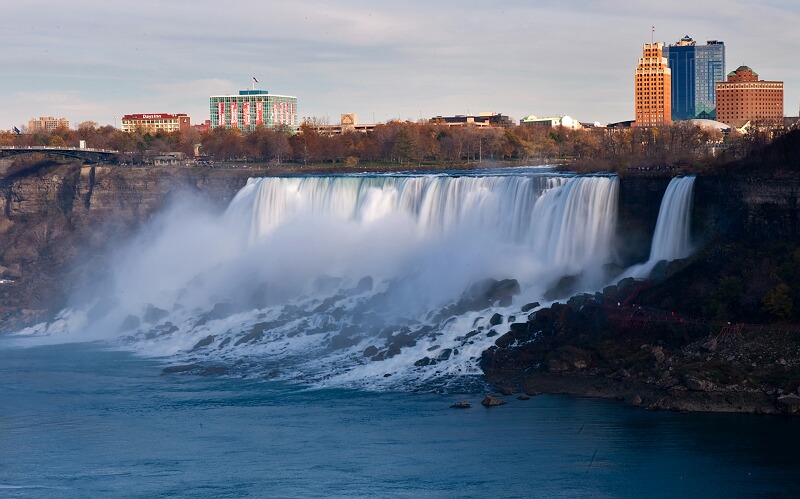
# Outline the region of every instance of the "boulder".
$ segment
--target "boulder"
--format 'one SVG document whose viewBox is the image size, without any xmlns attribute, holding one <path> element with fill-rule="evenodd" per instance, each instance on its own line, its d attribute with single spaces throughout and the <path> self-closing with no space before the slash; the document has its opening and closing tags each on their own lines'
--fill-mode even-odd
<svg viewBox="0 0 800 499">
<path fill-rule="evenodd" d="M 506 402 L 496 397 L 489 395 L 487 395 L 481 402 L 482 405 L 486 407 L 493 407 L 506 404 Z"/>
<path fill-rule="evenodd" d="M 495 326 L 503 323 L 503 317 L 500 313 L 496 313 L 491 317 L 489 322 L 491 326 Z"/>
<path fill-rule="evenodd" d="M 154 324 L 160 321 L 169 315 L 169 312 L 154 306 L 152 304 L 148 304 L 143 317 L 144 321 L 149 323 Z"/>
<path fill-rule="evenodd" d="M 211 335 L 210 335 L 206 337 L 197 342 L 192 349 L 192 351 L 205 347 L 211 344 L 212 344 L 215 339 L 215 336 Z"/>
<path fill-rule="evenodd" d="M 451 408 L 462 409 L 470 408 L 471 404 L 467 401 L 463 400 L 453 404 L 450 406 Z"/>
<path fill-rule="evenodd" d="M 521 312 L 526 313 L 540 306 L 540 302 L 533 302 L 525 305 L 521 308 Z"/>
<path fill-rule="evenodd" d="M 777 398 L 777 405 L 779 409 L 782 412 L 789 414 L 794 414 L 800 411 L 800 396 L 793 394 L 781 396 Z"/>
<path fill-rule="evenodd" d="M 134 329 L 138 328 L 140 324 L 140 319 L 136 316 L 132 315 L 128 315 L 123 321 L 119 329 L 120 332 L 125 332 Z"/>
<path fill-rule="evenodd" d="M 689 390 L 696 391 L 701 391 L 705 392 L 713 390 L 714 386 L 713 382 L 689 376 L 684 379 L 684 384 Z"/>
</svg>

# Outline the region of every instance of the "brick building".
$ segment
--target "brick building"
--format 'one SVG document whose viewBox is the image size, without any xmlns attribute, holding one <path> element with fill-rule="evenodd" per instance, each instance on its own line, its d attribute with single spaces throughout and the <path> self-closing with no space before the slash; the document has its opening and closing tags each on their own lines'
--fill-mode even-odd
<svg viewBox="0 0 800 499">
<path fill-rule="evenodd" d="M 736 70 L 729 73 L 726 82 L 716 82 L 717 121 L 739 127 L 749 121 L 754 124 L 778 126 L 783 124 L 784 92 L 784 82 L 759 80 L 757 73 L 747 66 L 741 66 Z"/>
<path fill-rule="evenodd" d="M 639 59 L 638 65 L 635 74 L 635 126 L 652 126 L 671 122 L 671 71 L 667 58 L 663 56 L 664 42 L 655 42 L 643 45 L 643 57 Z"/>
<path fill-rule="evenodd" d="M 32 133 L 48 131 L 53 131 L 59 128 L 69 129 L 71 123 L 65 118 L 58 118 L 51 117 L 40 117 L 29 120 L 28 125 L 28 129 L 29 133 Z"/>
<path fill-rule="evenodd" d="M 122 132 L 131 132 L 137 130 L 153 133 L 160 130 L 166 132 L 172 132 L 181 130 L 185 130 L 191 127 L 190 117 L 185 114 L 175 114 L 158 113 L 154 114 L 136 114 L 126 115 L 122 117 Z"/>
</svg>

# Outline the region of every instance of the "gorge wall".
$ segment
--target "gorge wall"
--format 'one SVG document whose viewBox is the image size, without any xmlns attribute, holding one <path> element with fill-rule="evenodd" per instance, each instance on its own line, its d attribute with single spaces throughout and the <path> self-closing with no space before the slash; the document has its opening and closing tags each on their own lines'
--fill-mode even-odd
<svg viewBox="0 0 800 499">
<path fill-rule="evenodd" d="M 177 195 L 189 192 L 222 210 L 250 176 L 259 176 L 265 173 L 251 170 L 209 170 L 186 168 L 133 168 L 50 164 L 0 179 L 0 330 L 10 330 L 52 314 L 63 307 L 70 292 L 88 284 L 107 268 L 110 249 L 126 239 Z M 799 221 L 797 195 L 800 185 L 797 181 L 774 179 L 756 181 L 742 178 L 700 177 L 696 181 L 693 232 L 701 242 L 720 235 L 757 241 L 770 238 L 795 236 Z M 619 260 L 624 263 L 646 260 L 661 200 L 669 180 L 665 178 L 627 176 L 620 179 L 618 240 L 617 251 Z"/>
</svg>

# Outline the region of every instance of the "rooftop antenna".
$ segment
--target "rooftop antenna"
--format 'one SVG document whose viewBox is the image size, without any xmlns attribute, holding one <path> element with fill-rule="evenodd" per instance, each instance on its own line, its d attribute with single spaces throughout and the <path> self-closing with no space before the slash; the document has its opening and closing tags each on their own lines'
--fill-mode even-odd
<svg viewBox="0 0 800 499">
<path fill-rule="evenodd" d="M 655 26 L 651 26 L 651 46 L 654 42 L 654 38 Z"/>
</svg>

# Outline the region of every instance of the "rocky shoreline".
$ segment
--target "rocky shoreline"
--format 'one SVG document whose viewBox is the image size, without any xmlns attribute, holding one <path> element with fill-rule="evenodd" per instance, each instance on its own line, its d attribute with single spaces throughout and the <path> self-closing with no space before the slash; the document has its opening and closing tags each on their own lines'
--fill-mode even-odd
<svg viewBox="0 0 800 499">
<path fill-rule="evenodd" d="M 489 382 L 501 393 L 508 395 L 520 392 L 530 395 L 542 393 L 613 399 L 651 410 L 668 410 L 694 412 L 726 412 L 800 415 L 800 328 L 786 325 L 742 325 L 697 321 L 690 317 L 665 313 L 649 308 L 622 305 L 627 297 L 646 284 L 628 279 L 597 294 L 572 297 L 566 304 L 557 303 L 529 314 L 527 322 L 512 323 L 508 332 L 497 339 L 494 347 L 484 352 L 482 366 Z"/>
</svg>

